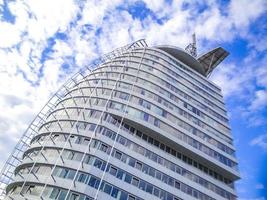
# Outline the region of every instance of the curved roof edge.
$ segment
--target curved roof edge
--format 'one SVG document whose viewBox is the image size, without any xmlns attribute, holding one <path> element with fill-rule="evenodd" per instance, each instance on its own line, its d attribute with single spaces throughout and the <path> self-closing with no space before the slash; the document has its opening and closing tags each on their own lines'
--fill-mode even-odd
<svg viewBox="0 0 267 200">
<path fill-rule="evenodd" d="M 178 47 L 173 46 L 169 45 L 161 45 L 159 46 L 154 46 L 154 48 L 157 48 L 166 52 L 196 71 L 202 75 L 207 76 L 215 69 L 217 65 L 223 61 L 229 54 L 228 52 L 221 47 L 218 47 L 204 54 L 198 58 L 197 59 L 189 54 L 184 50 Z"/>
</svg>

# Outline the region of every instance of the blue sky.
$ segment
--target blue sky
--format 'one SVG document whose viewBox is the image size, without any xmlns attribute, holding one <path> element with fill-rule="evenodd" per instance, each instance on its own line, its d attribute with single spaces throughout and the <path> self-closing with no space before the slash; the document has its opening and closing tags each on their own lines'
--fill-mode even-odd
<svg viewBox="0 0 267 200">
<path fill-rule="evenodd" d="M 197 33 L 198 53 L 200 54 L 214 47 L 222 46 L 230 52 L 230 56 L 215 70 L 210 78 L 222 88 L 230 120 L 239 162 L 239 167 L 242 178 L 236 185 L 237 190 L 240 200 L 265 200 L 267 195 L 267 175 L 266 171 L 267 161 L 267 56 L 267 0 L 255 0 L 217 1 L 213 0 L 189 1 L 162 0 L 128 1 L 116 0 L 112 1 L 32 0 L 24 0 L 0 0 L 0 152 L 7 152 L 0 155 L 0 166 L 2 166 L 12 148 L 27 126 L 47 100 L 70 75 L 102 54 L 144 37 L 150 46 L 164 44 L 175 45 L 183 48 L 190 42 L 193 31 Z"/>
</svg>

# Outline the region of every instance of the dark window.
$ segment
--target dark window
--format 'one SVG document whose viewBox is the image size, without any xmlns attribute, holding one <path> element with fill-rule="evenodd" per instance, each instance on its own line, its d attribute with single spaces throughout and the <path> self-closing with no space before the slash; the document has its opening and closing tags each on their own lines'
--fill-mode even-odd
<svg viewBox="0 0 267 200">
<path fill-rule="evenodd" d="M 130 183 L 131 183 L 132 176 L 128 174 L 126 174 L 125 178 L 125 182 Z"/>
<path fill-rule="evenodd" d="M 165 145 L 161 143 L 160 145 L 160 149 L 164 150 L 165 149 Z"/>
<path fill-rule="evenodd" d="M 146 183 L 144 181 L 140 180 L 139 187 L 141 190 L 145 190 Z"/>
<path fill-rule="evenodd" d="M 103 162 L 103 163 L 100 169 L 103 171 L 105 170 L 106 166 L 106 162 Z"/>
<path fill-rule="evenodd" d="M 116 177 L 120 179 L 122 179 L 124 172 L 122 170 L 118 169 L 117 176 Z"/>
<path fill-rule="evenodd" d="M 122 153 L 117 151 L 115 152 L 115 156 L 117 159 L 121 159 L 122 155 Z"/>
<path fill-rule="evenodd" d="M 160 143 L 158 142 L 160 141 L 154 140 L 154 145 L 158 147 L 159 147 Z"/>
<path fill-rule="evenodd" d="M 81 173 L 78 179 L 79 182 L 83 182 L 84 183 L 86 179 L 87 175 L 82 173 Z"/>
<path fill-rule="evenodd" d="M 146 191 L 151 194 L 152 194 L 153 186 L 151 184 L 147 184 Z"/>
<path fill-rule="evenodd" d="M 127 194 L 126 192 L 122 191 L 121 190 L 120 199 L 121 200 L 126 200 L 128 195 Z"/>
<path fill-rule="evenodd" d="M 167 200 L 173 200 L 173 196 L 169 193 L 167 193 Z"/>
<path fill-rule="evenodd" d="M 143 140 L 147 141 L 148 136 L 144 134 L 143 133 L 142 138 Z"/>
<path fill-rule="evenodd" d="M 176 151 L 172 149 L 171 150 L 171 154 L 175 156 L 176 156 Z"/>
<path fill-rule="evenodd" d="M 94 166 L 100 169 L 102 164 L 102 161 L 101 161 L 97 159 L 96 161 L 95 159 Z"/>
<path fill-rule="evenodd" d="M 111 192 L 112 186 L 106 183 L 104 188 L 104 192 L 108 194 L 112 193 Z"/>
<path fill-rule="evenodd" d="M 93 187 L 95 187 L 95 186 L 97 179 L 93 177 L 91 177 L 88 183 L 88 185 L 89 185 Z"/>
<path fill-rule="evenodd" d="M 119 191 L 117 188 L 113 187 L 111 194 L 112 197 L 117 198 Z"/>
<path fill-rule="evenodd" d="M 159 197 L 160 191 L 158 188 L 154 188 L 154 190 L 153 194 L 158 197 Z"/>
<path fill-rule="evenodd" d="M 175 188 L 180 189 L 180 183 L 176 181 L 175 182 L 175 186 L 174 184 Z"/>
<path fill-rule="evenodd" d="M 142 133 L 139 131 L 138 130 L 136 134 L 138 137 L 142 137 Z"/>
<path fill-rule="evenodd" d="M 170 151 L 170 147 L 166 146 L 166 152 L 169 153 L 170 153 L 171 149 Z"/>
<path fill-rule="evenodd" d="M 144 113 L 144 119 L 143 117 L 144 121 L 148 121 L 149 117 L 149 114 L 148 113 Z"/>
<path fill-rule="evenodd" d="M 130 157 L 129 160 L 128 164 L 133 167 L 135 166 L 135 159 L 134 159 Z"/>
</svg>

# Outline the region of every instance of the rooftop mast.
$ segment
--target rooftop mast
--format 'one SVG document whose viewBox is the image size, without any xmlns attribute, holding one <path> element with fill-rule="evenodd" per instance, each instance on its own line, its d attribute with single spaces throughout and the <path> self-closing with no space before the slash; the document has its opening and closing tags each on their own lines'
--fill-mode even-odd
<svg viewBox="0 0 267 200">
<path fill-rule="evenodd" d="M 192 43 L 189 44 L 185 49 L 190 55 L 196 58 L 197 57 L 197 53 L 196 40 L 196 35 L 195 32 L 192 36 Z"/>
</svg>

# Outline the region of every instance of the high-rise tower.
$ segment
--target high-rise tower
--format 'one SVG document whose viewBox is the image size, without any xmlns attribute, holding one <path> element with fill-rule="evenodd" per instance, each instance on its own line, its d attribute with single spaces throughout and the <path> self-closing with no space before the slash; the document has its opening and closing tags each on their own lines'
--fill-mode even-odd
<svg viewBox="0 0 267 200">
<path fill-rule="evenodd" d="M 162 46 L 148 47 L 143 39 L 139 41 L 116 50 L 104 56 L 92 67 L 82 69 L 63 85 L 36 117 L 21 139 L 8 160 L 2 172 L 1 179 L 2 196 L 6 193 L 6 199 L 67 199 L 76 200 L 103 199 L 138 200 L 142 199 L 187 200 L 195 199 L 208 200 L 230 200 L 237 199 L 233 184 L 239 177 L 231 133 L 220 88 L 206 78 L 212 71 L 228 54 L 223 48 L 219 47 L 198 58 L 192 56 L 180 48 L 169 46 Z"/>
</svg>

